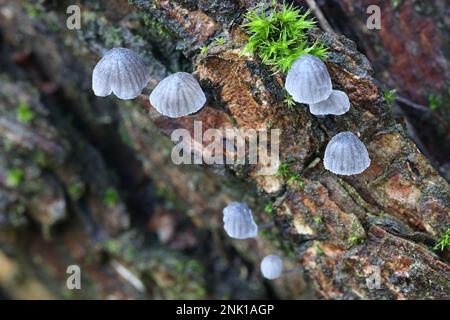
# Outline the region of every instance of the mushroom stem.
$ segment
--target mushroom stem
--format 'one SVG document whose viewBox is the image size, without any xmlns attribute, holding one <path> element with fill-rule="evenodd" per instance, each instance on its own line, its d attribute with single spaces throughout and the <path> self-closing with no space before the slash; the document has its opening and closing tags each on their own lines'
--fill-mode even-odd
<svg viewBox="0 0 450 320">
<path fill-rule="evenodd" d="M 258 231 L 259 231 L 263 230 L 268 229 L 274 226 L 274 222 L 273 221 L 269 221 L 269 222 L 259 225 L 258 226 Z"/>
<path fill-rule="evenodd" d="M 142 92 L 141 95 L 148 96 L 151 94 L 152 90 L 150 88 L 146 87 L 145 87 Z"/>
<path fill-rule="evenodd" d="M 283 275 L 288 275 L 294 273 L 303 273 L 303 269 L 300 265 L 299 267 L 294 267 L 296 268 L 289 269 L 283 272 Z"/>
</svg>

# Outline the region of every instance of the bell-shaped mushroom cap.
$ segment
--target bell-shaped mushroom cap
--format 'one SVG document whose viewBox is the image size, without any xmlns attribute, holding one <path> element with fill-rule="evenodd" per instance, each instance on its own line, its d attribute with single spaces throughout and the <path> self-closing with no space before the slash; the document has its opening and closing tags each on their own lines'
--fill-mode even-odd
<svg viewBox="0 0 450 320">
<path fill-rule="evenodd" d="M 307 54 L 298 58 L 294 63 L 288 73 L 286 79 L 285 88 L 295 101 L 300 103 L 313 104 L 326 100 L 332 94 L 332 84 L 326 65 L 318 57 Z"/>
<path fill-rule="evenodd" d="M 264 257 L 262 261 L 261 260 L 260 268 L 262 275 L 266 278 L 272 280 L 278 278 L 282 274 L 283 270 L 283 263 L 281 259 L 276 255 L 269 255 L 265 257 Z"/>
<path fill-rule="evenodd" d="M 226 232 L 231 238 L 240 239 L 245 239 L 252 238 L 257 236 L 258 228 L 254 221 L 251 209 L 244 203 L 233 202 L 223 209 L 223 214 L 224 228 Z"/>
<path fill-rule="evenodd" d="M 350 102 L 348 97 L 345 92 L 337 90 L 333 90 L 333 91 L 329 98 L 323 101 L 313 104 L 309 105 L 310 112 L 315 115 L 340 115 L 344 114 L 349 111 L 350 106 Z"/>
<path fill-rule="evenodd" d="M 361 173 L 370 166 L 370 159 L 365 145 L 351 132 L 342 132 L 333 137 L 328 144 L 326 148 L 323 162 L 326 169 L 336 174 L 343 175 L 353 175 Z"/>
<path fill-rule="evenodd" d="M 112 91 L 118 98 L 125 100 L 132 99 L 138 96 L 147 85 L 149 78 L 146 66 L 142 59 L 131 50 L 124 48 L 113 48 L 107 52 L 94 68 L 92 78 L 92 87 L 95 95 L 103 97 L 110 95 Z"/>
<path fill-rule="evenodd" d="M 151 93 L 150 97 L 150 101 L 157 111 L 164 115 L 172 118 L 176 118 L 191 114 L 196 112 L 202 108 L 206 101 L 205 95 L 196 79 L 191 74 L 183 72 L 178 72 L 167 77 L 160 82 Z"/>
</svg>

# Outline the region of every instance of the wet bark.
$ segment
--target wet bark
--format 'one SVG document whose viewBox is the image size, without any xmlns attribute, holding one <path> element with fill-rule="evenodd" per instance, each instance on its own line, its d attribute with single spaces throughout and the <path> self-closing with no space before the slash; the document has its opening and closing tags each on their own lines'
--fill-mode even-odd
<svg viewBox="0 0 450 320">
<path fill-rule="evenodd" d="M 395 120 L 372 76 L 373 70 L 367 58 L 356 50 L 355 44 L 346 38 L 313 30 L 309 35 L 312 41 L 319 38 L 331 49 L 327 64 L 334 86 L 349 95 L 353 107 L 346 116 L 315 118 L 302 105 L 290 110 L 283 102 L 283 75 L 275 75 L 255 57 L 240 55 L 248 37 L 240 26 L 242 15 L 258 1 L 111 1 L 82 1 L 82 30 L 68 31 L 65 27 L 65 2 L 46 1 L 33 3 L 0 0 L 0 67 L 0 135 L 0 287 L 8 297 L 159 298 L 305 298 L 448 298 L 450 290 L 448 252 L 435 252 L 432 247 L 449 225 L 450 189 L 447 182 L 436 172 Z M 144 95 L 132 102 L 95 98 L 90 89 L 90 73 L 101 51 L 116 46 L 126 46 L 141 54 L 151 69 L 150 91 L 168 73 L 181 70 L 194 71 L 208 97 L 207 105 L 195 115 L 174 120 L 158 115 Z M 175 128 L 185 128 L 192 132 L 194 120 L 202 120 L 203 128 L 282 129 L 280 156 L 291 172 L 300 174 L 301 183 L 289 179 L 287 175 L 257 176 L 258 166 L 174 166 L 170 159 L 172 144 L 168 136 Z M 358 133 L 368 148 L 373 164 L 362 175 L 339 177 L 324 170 L 321 160 L 325 146 L 334 134 L 346 130 Z M 249 202 L 259 223 L 274 220 L 276 226 L 252 241 L 231 241 L 222 232 L 221 209 L 231 200 Z M 270 283 L 263 281 L 258 271 L 261 258 L 270 252 L 282 255 L 288 269 L 298 267 L 298 271 Z M 79 264 L 83 271 L 83 291 L 65 290 L 66 269 L 69 264 Z M 374 267 L 380 270 L 381 288 L 371 290 L 366 283 Z M 32 110 L 32 119 L 24 122 L 18 114 L 25 104 Z M 263 210 L 267 203 L 273 203 L 273 210 Z M 213 40 L 219 37 L 226 41 L 220 45 Z M 207 53 L 199 54 L 202 46 L 207 46 Z"/>
</svg>

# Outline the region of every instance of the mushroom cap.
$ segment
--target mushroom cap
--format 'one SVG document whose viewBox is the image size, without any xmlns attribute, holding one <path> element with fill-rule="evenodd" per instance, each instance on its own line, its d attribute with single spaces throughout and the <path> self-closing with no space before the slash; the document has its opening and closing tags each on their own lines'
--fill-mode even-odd
<svg viewBox="0 0 450 320">
<path fill-rule="evenodd" d="M 226 232 L 231 238 L 240 239 L 245 239 L 252 238 L 257 236 L 258 228 L 253 218 L 252 211 L 245 203 L 233 202 L 223 209 L 223 216 L 224 228 Z"/>
<path fill-rule="evenodd" d="M 343 175 L 353 175 L 361 173 L 367 168 L 368 168 L 371 162 L 365 145 L 351 132 L 343 132 L 336 135 L 331 139 L 326 148 L 323 162 L 326 169 L 336 174 Z"/>
<path fill-rule="evenodd" d="M 191 74 L 183 72 L 178 72 L 167 77 L 158 84 L 152 92 L 149 99 L 151 103 L 159 113 L 172 118 L 176 118 L 191 114 L 196 112 L 202 108 L 206 102 L 206 97 L 199 84 L 195 78 Z"/>
<path fill-rule="evenodd" d="M 318 58 L 309 54 L 305 54 L 296 60 L 288 72 L 286 79 L 285 87 L 289 94 L 293 97 L 294 101 L 301 103 L 312 104 L 326 100 L 332 94 L 332 84 L 326 65 Z"/>
<path fill-rule="evenodd" d="M 139 96 L 148 83 L 149 77 L 146 66 L 142 59 L 130 49 L 122 48 L 113 48 L 107 52 L 94 68 L 92 76 L 92 88 L 95 95 L 103 97 L 110 95 L 112 91 L 118 98 L 125 100 L 132 99 Z"/>
<path fill-rule="evenodd" d="M 269 255 L 265 257 L 264 257 L 262 261 L 261 260 L 260 268 L 262 275 L 266 278 L 272 280 L 277 278 L 280 277 L 283 271 L 283 263 L 279 256 L 275 255 Z"/>
<path fill-rule="evenodd" d="M 346 93 L 342 91 L 337 90 L 333 90 L 329 98 L 323 101 L 313 104 L 309 105 L 310 112 L 315 115 L 340 115 L 344 114 L 349 111 L 350 107 L 350 102 L 348 97 Z"/>
</svg>

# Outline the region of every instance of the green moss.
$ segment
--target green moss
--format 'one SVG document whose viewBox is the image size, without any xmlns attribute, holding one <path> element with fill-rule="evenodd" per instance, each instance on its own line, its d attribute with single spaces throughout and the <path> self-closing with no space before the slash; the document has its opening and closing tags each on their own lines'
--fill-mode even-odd
<svg viewBox="0 0 450 320">
<path fill-rule="evenodd" d="M 225 43 L 225 39 L 221 37 L 217 37 L 219 38 L 214 39 L 213 44 L 219 46 L 224 45 Z"/>
<path fill-rule="evenodd" d="M 273 212 L 273 202 L 268 202 L 265 207 L 264 210 L 264 212 L 269 213 L 269 214 Z"/>
<path fill-rule="evenodd" d="M 443 99 L 442 96 L 433 94 L 430 94 L 428 98 L 428 105 L 431 111 L 436 111 L 440 108 L 443 103 Z"/>
<path fill-rule="evenodd" d="M 144 19 L 144 23 L 147 29 L 156 34 L 165 38 L 171 37 L 170 36 L 170 32 L 165 28 L 161 22 L 148 15 L 145 15 L 143 19 Z M 154 4 L 153 2 L 153 6 L 157 6 Z"/>
<path fill-rule="evenodd" d="M 387 103 L 390 104 L 395 101 L 396 95 L 396 90 L 394 89 L 386 91 L 383 92 L 383 96 Z"/>
<path fill-rule="evenodd" d="M 113 254 L 117 254 L 119 251 L 121 247 L 121 246 L 118 240 L 112 239 L 108 239 L 103 245 L 106 251 L 107 251 Z"/>
<path fill-rule="evenodd" d="M 111 206 L 116 206 L 119 201 L 119 195 L 118 191 L 114 188 L 113 187 L 109 187 L 105 192 L 103 200 L 106 205 Z"/>
<path fill-rule="evenodd" d="M 293 108 L 295 106 L 296 102 L 294 101 L 292 96 L 285 91 L 283 101 L 286 105 L 289 108 Z"/>
<path fill-rule="evenodd" d="M 23 179 L 24 173 L 21 169 L 16 168 L 8 171 L 7 176 L 6 182 L 8 186 L 12 187 L 16 187 L 20 185 L 20 184 Z"/>
<path fill-rule="evenodd" d="M 363 242 L 363 238 L 362 238 L 359 236 L 355 234 L 351 234 L 348 239 L 348 241 L 351 245 L 355 245 Z"/>
<path fill-rule="evenodd" d="M 281 177 L 285 177 L 289 171 L 289 164 L 286 162 L 282 162 L 278 168 L 276 175 L 277 176 Z"/>
<path fill-rule="evenodd" d="M 30 18 L 35 18 L 41 13 L 42 9 L 40 3 L 31 3 L 28 1 L 22 1 L 22 4 L 27 14 Z"/>
<path fill-rule="evenodd" d="M 450 228 L 447 228 L 445 232 L 441 235 L 440 239 L 436 244 L 434 247 L 434 250 L 438 250 L 443 251 L 448 247 L 450 246 Z"/>
<path fill-rule="evenodd" d="M 206 55 L 208 51 L 208 47 L 206 46 L 202 46 L 200 50 L 200 55 L 204 56 Z"/>
<path fill-rule="evenodd" d="M 295 173 L 291 173 L 288 177 L 288 181 L 287 182 L 291 184 L 293 183 L 297 183 L 300 179 L 299 175 Z"/>
<path fill-rule="evenodd" d="M 324 252 L 320 246 L 318 245 L 315 246 L 315 251 L 317 256 L 321 256 L 325 253 Z"/>
<path fill-rule="evenodd" d="M 28 104 L 29 103 L 24 102 L 20 102 L 17 108 L 16 112 L 16 116 L 17 120 L 23 123 L 27 123 L 31 121 L 34 117 L 35 115 Z"/>
<path fill-rule="evenodd" d="M 322 224 L 322 217 L 320 216 L 315 216 L 313 219 L 315 223 L 320 224 Z"/>
<path fill-rule="evenodd" d="M 364 241 L 365 237 L 366 236 L 365 231 L 358 219 L 355 215 L 352 214 L 348 216 L 351 219 L 349 231 L 348 243 L 352 245 L 360 244 Z"/>
<path fill-rule="evenodd" d="M 296 59 L 305 54 L 311 54 L 325 60 L 327 56 L 327 50 L 322 43 L 309 44 L 306 30 L 316 27 L 316 22 L 309 18 L 309 11 L 303 14 L 297 9 L 290 5 L 283 4 L 281 9 L 274 8 L 271 14 L 267 17 L 265 12 L 259 13 L 255 10 L 250 10 L 245 16 L 248 22 L 243 24 L 250 36 L 249 41 L 244 49 L 244 53 L 250 52 L 255 53 L 259 56 L 263 63 L 272 67 L 276 71 L 287 72 L 290 68 Z"/>
<path fill-rule="evenodd" d="M 286 179 L 288 184 L 293 185 L 301 189 L 304 187 L 304 181 L 300 179 L 300 174 L 296 173 L 290 168 L 290 164 L 287 162 L 282 162 L 280 165 L 276 174 L 276 176 L 282 177 Z"/>
<path fill-rule="evenodd" d="M 69 195 L 72 200 L 76 201 L 81 198 L 82 195 L 84 191 L 84 187 L 82 183 L 74 183 L 69 186 L 68 191 Z"/>
<path fill-rule="evenodd" d="M 400 0 L 391 0 L 391 4 L 394 10 L 396 10 L 400 6 L 402 1 Z"/>
</svg>

